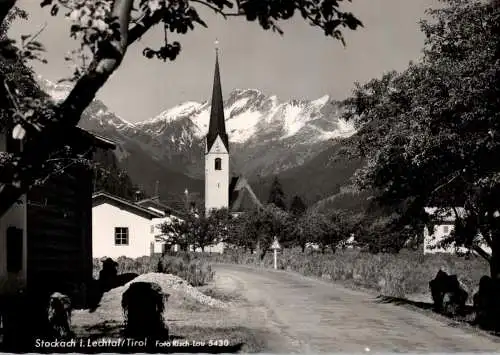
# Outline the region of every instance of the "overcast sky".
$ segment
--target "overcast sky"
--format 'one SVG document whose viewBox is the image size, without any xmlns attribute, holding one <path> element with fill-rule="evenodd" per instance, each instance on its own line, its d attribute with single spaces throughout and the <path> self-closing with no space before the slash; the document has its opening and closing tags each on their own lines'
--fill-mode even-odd
<svg viewBox="0 0 500 355">
<path fill-rule="evenodd" d="M 122 65 L 98 94 L 99 98 L 118 115 L 131 122 L 141 121 L 154 116 L 166 109 L 188 100 L 203 101 L 210 98 L 214 66 L 214 40 L 218 38 L 220 45 L 220 58 L 223 95 L 236 88 L 256 88 L 269 95 L 276 94 L 282 100 L 297 99 L 316 99 L 326 94 L 338 99 L 343 99 L 351 93 L 355 81 L 364 82 L 380 75 L 387 70 L 401 70 L 411 61 L 420 57 L 424 39 L 417 22 L 423 16 L 426 9 L 437 4 L 438 0 L 353 0 L 352 4 L 342 5 L 357 16 L 364 24 L 364 28 L 346 33 L 347 46 L 343 47 L 341 43 L 323 35 L 321 30 L 309 26 L 298 17 L 282 24 L 284 36 L 263 30 L 254 23 L 248 23 L 241 19 L 224 20 L 207 11 L 202 12 L 209 29 L 202 28 L 177 38 L 184 48 L 175 62 L 145 59 L 141 53 L 145 46 L 161 46 L 161 31 L 156 29 L 130 48 Z M 20 21 L 12 27 L 11 35 L 33 33 L 48 24 L 39 38 L 47 48 L 48 64 L 34 64 L 37 73 L 53 82 L 68 75 L 71 71 L 62 58 L 68 51 L 76 47 L 76 42 L 69 38 L 69 22 L 61 16 L 54 18 L 48 14 L 48 9 L 39 7 L 40 0 L 20 0 L 19 4 L 31 14 L 29 21 Z"/>
</svg>

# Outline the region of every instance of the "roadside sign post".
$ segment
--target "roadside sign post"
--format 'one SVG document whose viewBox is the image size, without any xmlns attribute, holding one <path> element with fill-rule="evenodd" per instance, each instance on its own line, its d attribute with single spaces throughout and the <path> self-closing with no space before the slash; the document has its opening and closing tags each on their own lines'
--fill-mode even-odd
<svg viewBox="0 0 500 355">
<path fill-rule="evenodd" d="M 281 247 L 276 237 L 275 238 L 272 245 L 271 246 L 272 251 L 273 249 L 274 255 L 274 269 L 276 270 L 278 269 L 277 264 L 277 253 L 280 248 L 281 250 Z"/>
</svg>

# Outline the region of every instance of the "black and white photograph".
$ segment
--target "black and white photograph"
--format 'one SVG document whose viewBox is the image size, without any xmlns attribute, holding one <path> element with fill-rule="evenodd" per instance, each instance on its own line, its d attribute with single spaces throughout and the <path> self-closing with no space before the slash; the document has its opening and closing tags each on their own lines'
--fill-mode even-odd
<svg viewBox="0 0 500 355">
<path fill-rule="evenodd" d="M 0 0 L 0 353 L 279 353 L 418 353 L 497 352 L 500 347 L 500 0 Z"/>
</svg>

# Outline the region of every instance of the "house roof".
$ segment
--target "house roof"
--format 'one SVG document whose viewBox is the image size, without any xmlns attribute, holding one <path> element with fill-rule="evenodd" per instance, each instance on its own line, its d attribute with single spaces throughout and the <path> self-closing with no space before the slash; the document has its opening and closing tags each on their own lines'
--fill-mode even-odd
<svg viewBox="0 0 500 355">
<path fill-rule="evenodd" d="M 111 194 L 106 192 L 101 191 L 93 194 L 92 199 L 93 207 L 99 206 L 104 203 L 108 203 L 113 205 L 117 207 L 125 209 L 130 212 L 141 216 L 148 219 L 165 217 L 163 213 L 157 212 L 150 209 L 142 206 L 136 203 Z"/>
<path fill-rule="evenodd" d="M 157 196 L 156 196 L 149 198 L 138 201 L 136 204 L 146 208 L 152 208 L 158 210 L 164 211 L 167 214 L 171 214 L 179 216 L 183 215 L 184 213 L 168 205 Z"/>
<path fill-rule="evenodd" d="M 91 139 L 93 143 L 94 146 L 105 149 L 109 149 L 114 150 L 116 147 L 116 142 L 113 141 L 105 137 L 100 135 L 93 132 L 90 132 L 82 128 L 77 126 L 76 129 L 78 131 L 85 136 Z"/>
<path fill-rule="evenodd" d="M 425 212 L 431 217 L 433 221 L 438 222 L 446 222 L 451 223 L 455 221 L 455 213 L 452 207 L 447 207 L 443 208 L 439 207 L 429 207 L 424 208 Z M 461 218 L 465 217 L 465 209 L 462 207 L 454 207 L 459 217 Z"/>
<path fill-rule="evenodd" d="M 247 181 L 247 179 L 242 176 L 232 177 L 229 188 L 229 197 L 230 195 L 229 208 L 230 212 L 246 212 L 262 207 L 262 204 Z"/>
</svg>

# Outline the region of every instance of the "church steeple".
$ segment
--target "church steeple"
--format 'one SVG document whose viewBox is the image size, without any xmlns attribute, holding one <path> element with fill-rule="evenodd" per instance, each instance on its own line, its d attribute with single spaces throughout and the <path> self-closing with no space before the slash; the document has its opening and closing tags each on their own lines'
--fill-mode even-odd
<svg viewBox="0 0 500 355">
<path fill-rule="evenodd" d="M 211 110 L 208 134 L 207 135 L 207 152 L 211 150 L 212 146 L 219 135 L 227 151 L 229 152 L 228 136 L 226 132 L 225 124 L 224 109 L 221 85 L 219 63 L 218 49 L 216 46 L 216 58 L 215 67 L 213 88 Z"/>
</svg>

